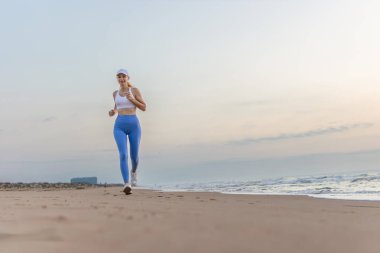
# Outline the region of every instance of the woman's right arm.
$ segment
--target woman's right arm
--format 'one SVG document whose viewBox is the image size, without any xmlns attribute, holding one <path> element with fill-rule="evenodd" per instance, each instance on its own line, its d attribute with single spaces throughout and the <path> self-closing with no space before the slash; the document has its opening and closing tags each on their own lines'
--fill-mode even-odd
<svg viewBox="0 0 380 253">
<path fill-rule="evenodd" d="M 116 104 L 115 103 L 114 107 L 115 108 L 109 111 L 109 115 L 111 118 L 114 114 L 115 116 L 116 111 L 117 112 L 116 108 Z M 113 93 L 113 97 L 115 101 L 115 96 L 116 92 L 115 90 Z"/>
</svg>

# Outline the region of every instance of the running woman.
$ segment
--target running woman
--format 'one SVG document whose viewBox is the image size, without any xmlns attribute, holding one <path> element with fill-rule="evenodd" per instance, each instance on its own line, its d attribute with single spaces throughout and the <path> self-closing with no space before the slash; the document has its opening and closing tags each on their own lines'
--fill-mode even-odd
<svg viewBox="0 0 380 253">
<path fill-rule="evenodd" d="M 129 75 L 127 69 L 119 69 L 116 74 L 120 89 L 113 92 L 113 96 L 115 104 L 114 109 L 109 111 L 109 116 L 111 117 L 117 113 L 119 113 L 115 121 L 113 132 L 116 143 L 118 148 L 120 161 L 120 168 L 124 183 L 123 192 L 126 194 L 130 194 L 132 190 L 132 186 L 136 186 L 137 182 L 137 169 L 139 161 L 139 147 L 141 135 L 141 128 L 136 112 L 136 107 L 143 111 L 146 111 L 146 105 L 138 88 L 134 87 L 129 81 Z M 129 140 L 130 154 L 132 167 L 131 174 L 131 181 L 129 177 L 127 141 L 127 135 Z"/>
</svg>

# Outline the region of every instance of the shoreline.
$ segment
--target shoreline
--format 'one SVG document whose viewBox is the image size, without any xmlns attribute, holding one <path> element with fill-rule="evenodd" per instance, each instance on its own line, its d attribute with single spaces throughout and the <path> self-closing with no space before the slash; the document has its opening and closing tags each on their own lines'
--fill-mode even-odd
<svg viewBox="0 0 380 253">
<path fill-rule="evenodd" d="M 44 190 L 53 190 L 76 189 L 83 189 L 109 187 L 118 187 L 123 185 L 121 184 L 98 184 L 76 183 L 66 183 L 58 182 L 60 183 L 38 182 L 27 183 L 19 182 L 15 183 L 5 182 L 0 182 L 0 192 L 3 191 L 11 191 L 15 190 L 15 191 Z"/>
<path fill-rule="evenodd" d="M 168 192 L 195 192 L 206 193 L 210 192 L 217 193 L 232 195 L 254 195 L 275 196 L 302 196 L 314 198 L 319 199 L 343 200 L 356 201 L 363 201 L 376 202 L 380 202 L 380 199 L 358 199 L 350 198 L 328 197 L 315 195 L 301 194 L 296 194 L 276 193 L 256 193 L 246 192 L 248 193 L 240 192 L 224 192 L 212 191 L 192 190 L 182 190 L 184 191 L 178 190 L 180 191 L 174 190 L 168 190 L 160 189 L 161 191 Z"/>
<path fill-rule="evenodd" d="M 19 182 L 15 183 L 5 182 L 0 182 L 0 191 L 28 191 L 32 190 L 43 191 L 49 191 L 71 189 L 75 189 L 79 190 L 86 189 L 102 188 L 117 187 L 122 187 L 124 184 L 97 184 L 75 183 L 55 183 L 41 182 L 27 183 Z M 211 193 L 217 193 L 235 195 L 254 195 L 277 196 L 304 196 L 319 199 L 347 200 L 357 201 L 361 201 L 380 202 L 380 199 L 351 198 L 346 198 L 338 196 L 326 196 L 315 194 L 298 194 L 276 193 L 265 193 L 243 192 L 234 192 L 212 191 L 201 190 L 181 189 L 167 189 L 150 187 L 144 186 L 139 187 L 132 187 L 132 189 L 137 190 L 147 190 L 167 192 L 188 192 Z"/>
<path fill-rule="evenodd" d="M 326 252 L 365 253 L 376 253 L 380 251 L 378 240 L 380 233 L 380 203 L 368 201 L 324 199 L 305 196 L 299 196 L 235 194 L 226 194 L 215 192 L 170 192 L 148 189 L 133 189 L 132 195 L 124 195 L 120 186 L 78 189 L 13 191 L 0 191 L 0 243 L 4 252 L 11 253 L 27 251 L 31 253 L 44 252 L 110 252 L 152 252 L 219 253 L 242 252 L 322 253 Z"/>
</svg>

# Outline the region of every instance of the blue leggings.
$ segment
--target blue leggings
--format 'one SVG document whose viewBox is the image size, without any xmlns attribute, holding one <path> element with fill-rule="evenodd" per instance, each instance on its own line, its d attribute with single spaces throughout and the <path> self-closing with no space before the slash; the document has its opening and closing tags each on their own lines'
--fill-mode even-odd
<svg viewBox="0 0 380 253">
<path fill-rule="evenodd" d="M 130 152 L 132 167 L 132 172 L 135 172 L 137 170 L 139 159 L 139 147 L 141 135 L 141 129 L 139 121 L 137 115 L 118 115 L 115 121 L 114 128 L 113 132 L 116 143 L 118 147 L 120 160 L 120 167 L 123 179 L 125 183 L 129 182 L 128 156 L 127 140 L 127 136 L 128 136 L 130 147 Z"/>
</svg>

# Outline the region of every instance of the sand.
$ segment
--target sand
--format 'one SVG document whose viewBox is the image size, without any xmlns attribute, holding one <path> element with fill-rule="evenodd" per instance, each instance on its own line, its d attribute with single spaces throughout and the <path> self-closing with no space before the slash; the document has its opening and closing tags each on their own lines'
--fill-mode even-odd
<svg viewBox="0 0 380 253">
<path fill-rule="evenodd" d="M 323 253 L 335 253 L 339 252 L 352 253 L 380 252 L 380 202 L 320 199 L 303 196 L 240 195 L 203 192 L 164 192 L 140 189 L 134 189 L 130 196 L 121 192 L 121 187 L 106 187 L 41 190 L 36 189 L 19 191 L 15 190 L 0 191 L 0 253 L 26 252 L 30 253 L 53 252 L 91 252 L 95 253 L 102 252 L 162 252 L 169 253 L 174 252 L 225 253 L 240 252 Z"/>
</svg>

